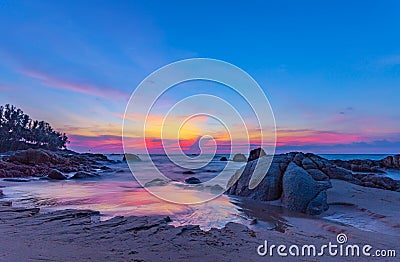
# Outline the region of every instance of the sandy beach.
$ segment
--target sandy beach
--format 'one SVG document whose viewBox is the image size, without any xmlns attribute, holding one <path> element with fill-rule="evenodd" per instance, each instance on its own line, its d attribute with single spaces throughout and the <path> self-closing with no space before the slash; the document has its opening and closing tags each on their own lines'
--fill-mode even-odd
<svg viewBox="0 0 400 262">
<path fill-rule="evenodd" d="M 99 212 L 84 210 L 62 210 L 43 214 L 38 208 L 16 208 L 5 206 L 0 207 L 0 230 L 2 238 L 0 247 L 1 261 L 100 261 L 108 260 L 119 261 L 188 261 L 235 261 L 239 260 L 256 261 L 265 261 L 271 258 L 257 255 L 257 247 L 267 240 L 272 244 L 298 245 L 311 244 L 320 246 L 329 242 L 336 243 L 336 238 L 339 233 L 347 234 L 349 244 L 372 245 L 374 250 L 379 249 L 398 250 L 398 242 L 400 235 L 399 211 L 400 199 L 398 192 L 363 187 L 338 180 L 332 180 L 333 187 L 328 190 L 329 211 L 322 215 L 314 217 L 282 210 L 279 206 L 271 206 L 261 202 L 242 200 L 245 212 L 258 221 L 251 228 L 235 223 L 228 223 L 224 228 L 205 231 L 194 225 L 176 227 L 169 225 L 171 219 L 167 216 L 137 216 L 124 217 L 120 216 L 104 221 L 100 221 Z M 302 261 L 330 261 L 338 258 L 326 256 L 320 257 L 306 257 L 294 258 Z M 348 217 L 360 224 L 352 226 L 335 220 L 334 217 L 344 219 Z M 276 224 L 275 229 L 269 230 L 264 228 L 263 223 L 272 223 Z M 361 221 L 375 221 L 373 232 L 367 223 L 363 225 Z M 276 255 L 272 257 L 283 261 L 295 259 L 292 257 L 280 257 Z M 395 261 L 396 258 L 375 258 L 381 261 Z M 340 257 L 341 260 L 355 260 L 360 259 L 355 257 Z M 275 221 L 282 221 L 280 225 Z"/>
</svg>

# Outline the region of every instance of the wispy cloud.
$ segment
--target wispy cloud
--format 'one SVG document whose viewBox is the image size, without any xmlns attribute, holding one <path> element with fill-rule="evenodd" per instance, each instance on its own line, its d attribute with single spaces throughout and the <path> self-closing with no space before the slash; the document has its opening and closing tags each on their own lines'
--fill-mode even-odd
<svg viewBox="0 0 400 262">
<path fill-rule="evenodd" d="M 54 76 L 53 75 L 33 70 L 22 70 L 21 73 L 29 77 L 39 80 L 41 84 L 47 87 L 52 88 L 77 92 L 97 97 L 100 97 L 110 99 L 121 99 L 126 100 L 129 98 L 129 94 L 108 86 L 102 86 L 96 85 L 89 83 L 77 81 L 69 80 Z"/>
<path fill-rule="evenodd" d="M 329 131 L 306 129 L 280 129 L 277 133 L 277 146 L 302 146 L 312 144 L 325 145 L 330 144 L 349 143 L 362 141 L 366 138 L 363 135 L 354 133 L 348 133 L 333 131 Z"/>
</svg>

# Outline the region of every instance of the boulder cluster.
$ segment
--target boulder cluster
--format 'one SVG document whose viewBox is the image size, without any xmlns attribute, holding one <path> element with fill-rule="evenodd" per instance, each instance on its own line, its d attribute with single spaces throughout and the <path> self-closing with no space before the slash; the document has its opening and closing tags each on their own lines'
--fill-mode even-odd
<svg viewBox="0 0 400 262">
<path fill-rule="evenodd" d="M 92 177 L 97 176 L 95 169 L 105 169 L 108 167 L 100 165 L 110 162 L 107 157 L 101 154 L 79 154 L 72 151 L 52 151 L 40 149 L 28 149 L 13 152 L 0 158 L 0 178 L 12 178 L 35 177 L 47 177 L 50 179 L 62 180 L 68 178 L 63 173 L 73 173 L 72 178 Z"/>
<path fill-rule="evenodd" d="M 228 184 L 229 189 L 228 194 L 247 197 L 257 200 L 264 201 L 269 201 L 280 200 L 284 206 L 290 210 L 304 213 L 314 215 L 320 214 L 328 209 L 326 190 L 331 187 L 330 179 L 339 179 L 363 186 L 372 187 L 396 191 L 400 191 L 400 182 L 382 175 L 387 168 L 399 168 L 399 161 L 400 155 L 389 157 L 379 161 L 363 160 L 341 161 L 331 161 L 310 153 L 306 154 L 297 152 L 272 156 L 265 155 L 262 149 L 253 150 L 246 165 L 236 172 Z"/>
</svg>

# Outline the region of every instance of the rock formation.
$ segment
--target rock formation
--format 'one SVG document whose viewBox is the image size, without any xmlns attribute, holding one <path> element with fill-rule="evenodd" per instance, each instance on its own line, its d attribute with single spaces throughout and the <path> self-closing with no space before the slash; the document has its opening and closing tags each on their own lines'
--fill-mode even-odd
<svg viewBox="0 0 400 262">
<path fill-rule="evenodd" d="M 128 161 L 137 162 L 141 161 L 140 157 L 134 154 L 127 153 L 129 154 L 124 154 L 123 161 Z"/>
<path fill-rule="evenodd" d="M 247 157 L 243 154 L 235 154 L 233 158 L 233 161 L 236 162 L 247 162 Z"/>
<path fill-rule="evenodd" d="M 400 191 L 400 182 L 384 176 L 380 175 L 382 168 L 397 168 L 399 156 L 389 157 L 379 161 L 363 160 L 341 161 L 331 161 L 310 153 L 306 154 L 297 152 L 272 156 L 266 156 L 262 149 L 257 149 L 250 152 L 249 162 L 236 173 L 228 184 L 228 194 L 241 196 L 263 201 L 281 200 L 283 206 L 291 210 L 313 215 L 320 214 L 328 209 L 326 190 L 331 187 L 330 179 L 339 179 L 363 186 L 372 187 L 396 191 Z M 352 171 L 355 165 L 364 167 L 355 170 L 379 170 L 379 172 L 367 174 L 363 173 L 357 173 Z M 256 181 L 261 180 L 258 185 L 254 188 L 250 186 L 253 179 Z M 234 184 L 233 182 L 236 177 L 240 177 Z M 270 166 L 268 172 L 266 172 L 269 162 Z M 256 157 L 261 155 L 265 155 L 262 157 Z"/>
<path fill-rule="evenodd" d="M 67 179 L 63 173 L 75 172 L 76 173 L 81 171 L 95 173 L 95 169 L 105 163 L 113 163 L 107 157 L 101 154 L 79 154 L 72 151 L 52 151 L 40 149 L 28 149 L 9 153 L 9 155 L 0 158 L 0 178 L 44 177 L 46 176 L 51 179 Z"/>
</svg>

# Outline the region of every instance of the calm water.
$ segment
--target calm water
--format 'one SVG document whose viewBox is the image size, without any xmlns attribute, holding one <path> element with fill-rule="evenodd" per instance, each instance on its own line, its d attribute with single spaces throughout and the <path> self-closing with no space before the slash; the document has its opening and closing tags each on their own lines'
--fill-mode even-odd
<svg viewBox="0 0 400 262">
<path fill-rule="evenodd" d="M 69 208 L 98 210 L 104 215 L 103 220 L 118 215 L 168 215 L 174 220 L 173 225 L 198 224 L 204 229 L 215 227 L 222 227 L 228 222 L 238 222 L 248 225 L 251 220 L 241 207 L 236 203 L 240 200 L 223 195 L 211 201 L 196 205 L 186 205 L 169 203 L 159 199 L 149 193 L 136 182 L 125 162 L 111 166 L 119 172 L 103 172 L 101 178 L 95 179 L 57 181 L 37 180 L 25 183 L 19 182 L 8 182 L 7 187 L 3 189 L 8 199 L 13 201 L 13 206 L 34 206 L 41 207 L 43 211 Z M 209 164 L 195 171 L 195 174 L 186 175 L 182 173 L 188 169 L 178 168 L 164 156 L 153 156 L 153 161 L 157 167 L 173 181 L 164 186 L 158 186 L 153 189 L 172 194 L 179 193 L 182 198 L 195 200 L 204 194 L 210 194 L 207 188 L 200 189 L 185 186 L 184 179 L 193 176 L 203 181 L 209 180 L 226 167 L 227 174 L 231 175 L 244 164 L 240 163 L 226 162 L 219 161 L 221 155 L 217 155 Z M 321 155 L 330 159 L 347 159 L 352 158 L 367 159 L 381 159 L 387 155 L 338 155 Z M 152 176 L 149 160 L 133 163 L 134 172 L 146 175 Z M 399 179 L 399 171 L 393 171 L 390 176 Z M 188 167 L 198 165 L 199 160 L 193 160 L 193 163 L 188 163 Z M 122 155 L 108 157 L 114 160 L 122 160 Z M 268 224 L 261 224 L 265 227 L 274 227 L 274 221 Z"/>
</svg>

